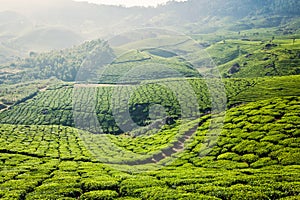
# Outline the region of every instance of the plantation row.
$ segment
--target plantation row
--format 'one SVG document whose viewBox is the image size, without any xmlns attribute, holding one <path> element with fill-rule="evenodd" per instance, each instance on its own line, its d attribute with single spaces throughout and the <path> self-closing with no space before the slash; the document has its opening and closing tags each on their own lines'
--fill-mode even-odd
<svg viewBox="0 0 300 200">
<path fill-rule="evenodd" d="M 226 114 L 223 128 L 219 136 L 215 131 L 208 131 L 210 127 L 218 127 L 222 120 L 220 115 L 206 116 L 189 123 L 182 122 L 180 126 L 164 126 L 160 132 L 153 134 L 150 129 L 142 135 L 134 137 L 128 135 L 112 136 L 92 134 L 68 127 L 54 126 L 31 126 L 1 125 L 0 179 L 0 198 L 6 199 L 135 199 L 297 199 L 300 194 L 299 154 L 300 150 L 299 113 L 300 97 L 286 97 L 260 101 L 230 109 Z M 192 137 L 183 142 L 185 148 L 183 152 L 178 152 L 173 160 L 167 166 L 155 171 L 136 173 L 137 168 L 124 165 L 105 165 L 97 162 L 110 162 L 117 161 L 126 163 L 126 157 L 133 160 L 142 159 L 172 145 L 196 125 L 198 127 Z M 124 170 L 128 172 L 122 172 L 116 169 Z"/>
<path fill-rule="evenodd" d="M 226 113 L 224 124 L 220 124 L 223 128 L 219 135 L 208 131 L 212 119 L 215 122 L 222 123 L 222 120 L 218 120 L 217 116 L 204 122 L 198 129 L 193 137 L 192 141 L 187 145 L 186 152 L 183 153 L 181 158 L 176 161 L 180 164 L 189 163 L 199 167 L 228 168 L 226 169 L 241 168 L 258 168 L 266 166 L 279 164 L 282 165 L 300 165 L 300 115 L 299 111 L 300 107 L 300 97 L 287 97 L 285 98 L 277 98 L 257 102 L 234 108 Z M 207 155 L 202 160 L 201 155 Z M 219 127 L 215 123 L 214 127 Z"/>
<path fill-rule="evenodd" d="M 101 164 L 87 162 L 61 161 L 54 159 L 41 159 L 13 154 L 0 154 L 1 161 L 0 165 L 1 171 L 0 195 L 1 199 L 97 199 L 133 199 L 135 200 L 146 199 L 217 199 L 296 199 L 299 194 L 300 186 L 298 183 L 300 176 L 294 172 L 300 169 L 296 166 L 288 166 L 284 167 L 278 166 L 274 168 L 235 170 L 217 170 L 213 169 L 197 168 L 187 165 L 176 168 L 166 168 L 158 171 L 133 175 L 111 169 Z M 241 198 L 241 191 L 243 195 Z"/>
<path fill-rule="evenodd" d="M 0 137 L 1 145 L 0 150 L 1 152 L 16 153 L 38 157 L 51 157 L 53 158 L 83 160 L 85 159 L 90 160 L 91 156 L 90 152 L 85 148 L 85 144 L 80 140 L 78 130 L 71 128 L 67 127 L 53 126 L 21 126 L 1 125 L 0 130 L 1 135 Z"/>
<path fill-rule="evenodd" d="M 16 153 L 31 156 L 38 158 L 46 157 L 55 158 L 63 160 L 92 161 L 121 164 L 125 163 L 140 164 L 154 163 L 163 160 L 166 156 L 158 160 L 154 160 L 163 153 L 160 153 L 169 149 L 176 148 L 176 143 L 180 138 L 184 138 L 186 133 L 192 129 L 197 124 L 199 120 L 195 120 L 189 123 L 183 123 L 179 125 L 174 125 L 173 128 L 167 125 L 161 130 L 156 130 L 153 134 L 153 130 L 149 130 L 142 136 L 134 138 L 130 136 L 123 135 L 119 136 L 94 134 L 69 127 L 65 127 L 53 125 L 49 126 L 35 125 L 28 126 L 4 125 L 0 125 L 0 141 L 1 143 L 0 152 L 5 153 Z M 183 150 L 183 146 L 175 152 Z"/>
<path fill-rule="evenodd" d="M 0 109 L 8 107 L 14 104 L 17 104 L 26 101 L 26 100 L 31 98 L 36 95 L 38 91 L 41 91 L 54 86 L 54 85 L 58 85 L 60 84 L 58 80 L 54 79 L 50 79 L 48 80 L 36 81 L 21 83 L 13 85 L 9 85 L 3 84 L 1 85 L 0 94 Z"/>
<path fill-rule="evenodd" d="M 295 173 L 300 168 L 296 166 L 272 166 L 272 168 L 255 169 L 233 170 L 197 168 L 187 164 L 181 167 L 174 168 L 170 167 L 157 171 L 138 174 L 130 174 L 112 169 L 102 164 L 88 162 L 72 161 L 61 161 L 56 159 L 38 158 L 14 154 L 5 154 L 1 153 L 0 171 L 0 199 L 93 199 L 133 199 L 135 200 L 146 199 L 217 199 L 296 199 L 300 191 L 299 178 L 299 173 Z M 240 196 L 242 191 L 243 197 Z"/>
<path fill-rule="evenodd" d="M 183 150 L 185 141 L 194 133 L 193 129 L 198 126 L 199 119 L 186 123 L 182 122 L 181 124 L 171 127 L 167 125 L 162 128 L 162 130 L 150 130 L 137 137 L 128 135 L 112 136 L 114 135 L 88 134 L 81 134 L 80 136 L 86 147 L 92 154 L 96 160 L 106 163 L 117 164 L 125 164 L 139 166 L 137 165 L 157 164 L 154 168 L 171 163 Z"/>
<path fill-rule="evenodd" d="M 91 199 L 93 195 L 92 191 L 100 189 L 104 191 L 98 191 L 97 194 L 98 198 L 109 199 L 119 196 L 116 190 L 120 181 L 123 180 L 120 177 L 129 175 L 108 168 L 101 164 L 87 162 L 63 161 L 57 159 L 43 158 L 38 158 L 15 154 L 9 154 L 1 153 L 0 156 L 1 160 L 0 165 L 1 169 L 0 184 L 0 195 L 1 199 L 76 199 L 81 196 L 81 199 Z"/>
<path fill-rule="evenodd" d="M 209 93 L 204 80 L 198 79 L 192 79 L 188 81 L 169 81 L 161 83 L 152 83 L 139 86 L 97 87 L 75 87 L 74 89 L 66 87 L 55 90 L 48 90 L 39 94 L 26 102 L 19 105 L 15 106 L 10 110 L 0 114 L 0 119 L 1 123 L 34 125 L 44 125 L 53 124 L 70 126 L 74 126 L 94 132 L 101 132 L 118 134 L 124 131 L 130 131 L 137 126 L 147 126 L 150 122 L 170 118 L 170 123 L 176 119 L 181 118 L 185 119 L 190 118 L 197 118 L 202 113 L 206 112 L 210 109 L 211 99 L 224 106 L 227 99 L 212 96 L 209 94 L 222 93 L 222 88 L 215 84 Z M 161 108 L 154 105 L 160 105 L 164 108 L 165 112 L 161 112 Z M 249 82 L 245 81 L 242 83 L 246 86 Z M 98 121 L 102 130 L 98 130 L 99 128 Z"/>
<path fill-rule="evenodd" d="M 122 55 L 109 65 L 102 69 L 99 69 L 100 75 L 94 80 L 101 83 L 134 83 L 143 81 L 148 80 L 152 80 L 168 78 L 198 77 L 199 79 L 200 75 L 196 69 L 184 62 L 178 58 L 167 59 L 167 58 L 157 55 L 151 54 L 146 51 L 140 51 L 132 50 Z M 79 76 L 80 79 L 80 73 Z"/>
<path fill-rule="evenodd" d="M 13 107 L 9 110 L 0 113 L 0 123 L 12 124 L 37 125 L 52 125 L 52 124 L 76 127 L 94 132 L 100 132 L 118 134 L 136 129 L 140 126 L 145 126 L 156 121 L 163 121 L 167 119 L 167 123 L 171 124 L 178 119 L 198 118 L 202 113 L 207 113 L 212 109 L 215 111 L 223 111 L 226 104 L 226 100 L 222 84 L 214 79 L 206 81 L 202 79 L 171 80 L 148 82 L 139 86 L 134 85 L 123 86 L 97 87 L 75 86 L 75 88 L 66 86 L 59 89 L 52 89 L 41 92 L 33 98 Z M 299 94 L 300 90 L 299 86 L 300 76 L 253 79 L 233 79 L 224 81 L 228 106 L 279 96 L 286 96 Z"/>
</svg>

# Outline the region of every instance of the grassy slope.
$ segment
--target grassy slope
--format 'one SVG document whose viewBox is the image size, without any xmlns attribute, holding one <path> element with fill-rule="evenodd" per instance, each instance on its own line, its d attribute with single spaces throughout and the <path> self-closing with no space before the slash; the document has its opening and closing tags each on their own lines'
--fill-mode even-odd
<svg viewBox="0 0 300 200">
<path fill-rule="evenodd" d="M 293 39 L 281 38 L 276 39 L 271 42 L 269 41 L 258 40 L 260 41 L 253 40 L 255 41 L 229 40 L 222 41 L 211 46 L 206 49 L 208 53 L 219 67 L 221 72 L 223 76 L 240 77 L 246 78 L 253 77 L 276 76 L 290 75 L 299 74 L 299 55 L 300 41 L 297 39 L 293 45 Z M 235 73 L 229 73 L 229 69 L 237 62 L 241 67 L 239 71 Z M 269 48 L 266 48 L 266 45 L 277 45 Z"/>
<path fill-rule="evenodd" d="M 187 63 L 181 61 L 177 58 L 169 57 L 164 56 L 159 50 L 155 50 L 159 53 L 153 54 L 147 50 L 141 51 L 137 50 L 133 50 L 125 53 L 121 55 L 115 60 L 110 64 L 103 69 L 99 69 L 99 77 L 97 81 L 103 83 L 132 83 L 139 82 L 147 80 L 151 80 L 169 78 L 194 77 L 200 77 L 196 69 L 189 67 Z"/>
</svg>

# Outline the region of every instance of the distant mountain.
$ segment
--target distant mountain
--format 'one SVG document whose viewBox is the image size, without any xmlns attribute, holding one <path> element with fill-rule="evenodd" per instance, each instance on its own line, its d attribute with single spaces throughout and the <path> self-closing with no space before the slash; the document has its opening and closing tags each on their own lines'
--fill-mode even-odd
<svg viewBox="0 0 300 200">
<path fill-rule="evenodd" d="M 9 49 L 19 49 L 23 52 L 28 52 L 34 50 L 42 51 L 47 51 L 59 48 L 70 47 L 86 40 L 101 38 L 103 39 L 133 29 L 147 27 L 164 27 L 173 29 L 187 33 L 212 33 L 218 30 L 229 29 L 236 31 L 253 28 L 254 27 L 259 28 L 267 26 L 275 27 L 289 23 L 292 18 L 299 17 L 300 9 L 300 1 L 296 0 L 225 0 L 191 0 L 184 2 L 178 2 L 172 1 L 164 5 L 154 8 L 135 7 L 129 8 L 118 6 L 112 6 L 91 4 L 83 2 L 76 2 L 69 0 L 46 0 L 42 2 L 35 0 L 30 3 L 13 0 L 3 0 L 5 7 L 0 8 L 0 36 L 2 45 Z"/>
<path fill-rule="evenodd" d="M 32 51 L 46 51 L 50 49 L 61 49 L 70 47 L 74 45 L 78 45 L 84 41 L 84 39 L 78 34 L 70 30 L 66 29 L 63 27 L 48 27 L 44 28 L 41 28 L 26 32 L 22 35 L 12 40 L 12 44 L 13 43 L 26 49 L 30 49 Z"/>
</svg>

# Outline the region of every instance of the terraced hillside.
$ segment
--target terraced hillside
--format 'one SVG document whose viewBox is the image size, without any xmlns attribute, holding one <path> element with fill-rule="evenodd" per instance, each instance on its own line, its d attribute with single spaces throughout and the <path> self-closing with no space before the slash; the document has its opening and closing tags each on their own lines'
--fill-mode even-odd
<svg viewBox="0 0 300 200">
<path fill-rule="evenodd" d="M 211 100 L 221 105 L 226 105 L 226 100 L 221 98 L 226 89 L 228 107 L 243 103 L 252 102 L 258 100 L 266 99 L 278 96 L 290 96 L 295 94 L 299 94 L 299 86 L 300 76 L 290 76 L 288 77 L 250 79 L 232 79 L 224 80 L 225 85 L 222 89 L 222 83 L 216 82 L 214 86 L 208 86 L 205 79 L 175 79 L 150 82 L 136 86 L 132 85 L 122 86 L 112 86 L 106 87 L 94 85 L 90 87 L 78 87 L 66 86 L 56 89 L 49 89 L 44 92 L 40 92 L 37 96 L 21 104 L 11 107 L 11 109 L 0 113 L 0 122 L 8 124 L 39 125 L 61 125 L 82 127 L 86 130 L 97 132 L 94 124 L 75 124 L 74 116 L 83 119 L 91 116 L 88 111 L 94 112 L 104 132 L 118 134 L 122 133 L 121 126 L 131 126 L 136 123 L 142 126 L 146 126 L 151 122 L 155 121 L 155 117 L 151 119 L 149 113 L 155 104 L 163 106 L 166 111 L 166 115 L 174 119 L 198 116 L 202 113 L 208 113 L 212 108 Z M 123 116 L 128 110 L 133 120 L 124 119 L 117 121 L 114 116 Z M 162 119 L 163 114 L 157 113 L 157 119 Z M 216 98 L 219 93 L 220 99 Z M 198 111 L 197 109 L 196 104 L 198 104 Z M 180 98 L 183 99 L 180 103 Z"/>
<path fill-rule="evenodd" d="M 55 77 L 60 80 L 70 82 L 78 81 L 98 83 L 133 83 L 140 82 L 144 80 L 150 80 L 166 78 L 185 77 L 201 77 L 197 70 L 177 55 L 167 56 L 154 53 L 154 50 L 131 50 L 124 52 L 117 49 L 112 49 L 108 43 L 99 39 L 87 42 L 69 49 L 60 50 L 43 53 L 30 52 L 29 57 L 22 59 L 18 59 L 13 62 L 6 64 L 0 63 L 0 83 L 9 84 L 15 84 L 32 80 L 43 80 Z"/>
<path fill-rule="evenodd" d="M 228 39 L 220 39 L 210 45 L 205 49 L 214 61 L 217 66 L 219 67 L 223 77 L 232 77 L 247 78 L 254 77 L 275 76 L 294 75 L 299 74 L 300 53 L 299 48 L 300 43 L 298 35 L 286 36 L 278 35 L 275 30 L 253 29 L 255 30 L 228 33 Z M 193 36 L 201 42 L 206 36 Z M 266 31 L 271 32 L 266 35 Z M 204 57 L 203 59 L 208 59 Z M 201 62 L 200 58 L 199 62 Z"/>
<path fill-rule="evenodd" d="M 85 143 L 83 139 L 87 137 L 94 137 L 98 140 L 99 136 L 87 132 L 81 133 L 76 129 L 59 126 L 40 126 L 2 125 L 1 130 L 0 168 L 1 172 L 0 186 L 1 190 L 0 195 L 2 199 L 147 199 L 297 199 L 300 194 L 299 153 L 299 112 L 300 101 L 299 97 L 274 98 L 240 106 L 230 109 L 226 113 L 223 129 L 220 135 L 208 134 L 210 120 L 219 118 L 219 115 L 205 116 L 194 121 L 198 127 L 193 136 L 184 142 L 185 150 L 175 153 L 176 159 L 169 165 L 158 170 L 139 173 L 133 168 L 126 165 L 110 166 L 100 162 L 101 149 L 106 148 L 106 143 L 93 144 Z M 111 136 L 107 138 L 118 147 L 129 152 L 145 156 L 157 151 L 154 147 L 163 148 L 170 145 L 171 140 L 167 139 L 161 140 L 163 134 L 167 138 L 177 134 L 176 128 L 163 131 L 157 135 L 144 135 L 135 137 Z M 89 147 L 94 151 L 88 151 Z"/>
<path fill-rule="evenodd" d="M 38 199 L 53 200 L 94 200 L 199 200 L 203 199 L 220 200 L 299 200 L 300 194 L 300 0 L 205 0 L 171 1 L 156 8 L 109 6 L 101 6 L 68 0 L 45 2 L 36 4 L 31 9 L 19 11 L 29 16 L 28 18 L 15 12 L 0 12 L 0 50 L 0 98 L 0 200 L 34 200 Z M 67 42 L 68 49 L 59 49 L 46 52 L 35 52 L 40 46 L 51 47 L 63 45 L 59 41 Z M 76 46 L 69 46 L 84 38 L 90 40 Z M 66 33 L 73 33 L 71 38 L 60 37 Z M 24 4 L 31 8 L 31 1 Z M 3 7 L 14 3 L 6 2 Z"/>
</svg>

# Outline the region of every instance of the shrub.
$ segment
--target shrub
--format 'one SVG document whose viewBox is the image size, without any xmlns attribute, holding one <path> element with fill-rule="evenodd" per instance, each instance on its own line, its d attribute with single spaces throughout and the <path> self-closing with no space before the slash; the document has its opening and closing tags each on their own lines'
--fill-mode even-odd
<svg viewBox="0 0 300 200">
<path fill-rule="evenodd" d="M 258 160 L 259 158 L 259 156 L 252 154 L 246 154 L 241 157 L 241 161 L 243 161 L 248 163 L 252 163 Z"/>
<path fill-rule="evenodd" d="M 273 160 L 272 159 L 268 157 L 263 157 L 265 158 L 261 158 L 257 161 L 251 164 L 250 167 L 255 168 L 259 168 L 271 165 L 277 164 L 277 161 Z"/>
<path fill-rule="evenodd" d="M 256 147 L 258 143 L 258 142 L 251 140 L 245 140 L 235 146 L 232 150 L 240 154 L 243 153 L 254 153 L 256 149 Z"/>
<path fill-rule="evenodd" d="M 283 192 L 288 196 L 295 196 L 300 195 L 300 182 L 281 182 L 276 185 L 275 189 L 279 190 Z"/>
<path fill-rule="evenodd" d="M 66 197 L 78 197 L 82 194 L 82 190 L 79 188 L 63 188 L 58 190 L 58 194 L 60 194 Z"/>
<path fill-rule="evenodd" d="M 281 164 L 286 165 L 294 165 L 292 164 L 299 165 L 300 163 L 300 152 L 285 152 L 287 153 L 282 153 L 278 158 Z"/>
<path fill-rule="evenodd" d="M 247 163 L 243 163 L 234 161 L 224 160 L 217 160 L 219 161 L 215 161 L 203 164 L 203 167 L 212 168 L 219 168 L 232 169 L 236 169 L 247 168 L 248 166 L 248 164 Z"/>
<path fill-rule="evenodd" d="M 276 135 L 271 135 L 265 136 L 265 137 L 261 139 L 261 141 L 265 141 L 275 143 L 281 142 L 280 141 L 287 137 L 285 134 L 278 134 Z"/>
<path fill-rule="evenodd" d="M 255 132 L 252 132 L 248 135 L 248 139 L 252 140 L 250 139 L 254 140 L 258 140 L 264 137 L 264 133 L 263 132 L 253 131 Z"/>
<path fill-rule="evenodd" d="M 109 189 L 113 190 L 118 188 L 119 181 L 118 183 L 118 181 L 113 179 L 113 177 L 110 181 L 110 179 L 103 180 L 95 178 L 97 179 L 88 178 L 90 179 L 83 179 L 82 184 L 83 188 L 85 191 L 100 190 L 109 190 Z"/>
<path fill-rule="evenodd" d="M 269 197 L 264 194 L 261 192 L 255 192 L 250 191 L 246 192 L 241 192 L 243 193 L 237 192 L 239 194 L 235 194 L 230 198 L 233 200 L 269 200 Z"/>
<path fill-rule="evenodd" d="M 217 159 L 220 160 L 231 160 L 236 161 L 240 160 L 240 156 L 238 154 L 230 152 L 225 152 L 227 153 L 224 153 L 218 156 Z"/>
<path fill-rule="evenodd" d="M 300 148 L 300 138 L 287 138 L 289 139 L 285 139 L 279 142 L 279 144 L 283 145 L 287 147 L 293 147 Z"/>
<path fill-rule="evenodd" d="M 253 123 L 260 123 L 264 124 L 273 122 L 275 118 L 272 116 L 256 115 L 255 116 L 249 117 L 248 120 Z"/>
<path fill-rule="evenodd" d="M 225 199 L 230 199 L 230 196 L 228 192 L 228 189 L 224 187 L 216 186 L 207 185 L 203 185 L 203 186 L 197 189 L 197 191 L 198 193 L 207 195 L 214 196 L 218 198 Z"/>
<path fill-rule="evenodd" d="M 118 198 L 118 193 L 115 191 L 107 190 L 103 190 L 101 191 L 93 191 L 85 193 L 80 197 L 80 199 L 85 200 L 112 200 L 116 198 L 117 196 Z"/>
<path fill-rule="evenodd" d="M 187 199 L 192 200 L 196 200 L 200 199 L 207 200 L 219 200 L 219 198 L 202 194 L 196 193 L 186 193 L 182 191 L 167 188 L 155 187 L 154 188 L 140 189 L 142 190 L 141 194 L 141 198 L 144 199 L 155 200 L 159 199 L 172 200 L 183 200 Z"/>
<path fill-rule="evenodd" d="M 147 176 L 137 176 L 137 177 L 124 180 L 120 185 L 120 190 L 122 194 L 123 195 L 136 196 L 137 194 L 135 190 L 141 188 L 150 187 L 166 185 L 164 181 L 160 181 L 155 178 Z"/>
</svg>

